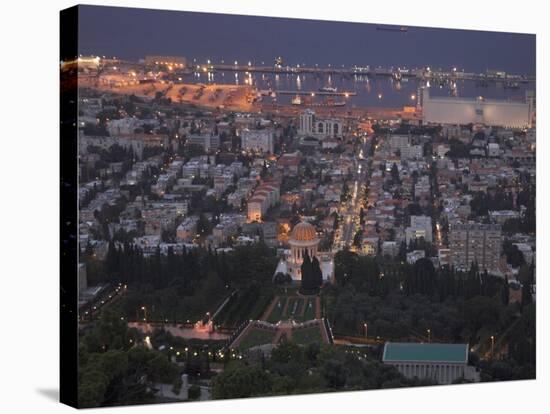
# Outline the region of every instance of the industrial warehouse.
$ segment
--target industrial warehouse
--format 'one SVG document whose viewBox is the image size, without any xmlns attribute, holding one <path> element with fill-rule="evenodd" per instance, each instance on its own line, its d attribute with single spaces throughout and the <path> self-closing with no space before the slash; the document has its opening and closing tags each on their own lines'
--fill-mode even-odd
<svg viewBox="0 0 550 414">
<path fill-rule="evenodd" d="M 437 124 L 483 124 L 489 126 L 496 126 L 508 128 L 528 128 L 532 127 L 535 110 L 535 99 L 533 91 L 526 91 L 524 100 L 520 101 L 489 99 L 479 96 L 475 98 L 432 97 L 428 88 L 422 88 L 420 104 L 423 112 L 423 122 Z"/>
</svg>

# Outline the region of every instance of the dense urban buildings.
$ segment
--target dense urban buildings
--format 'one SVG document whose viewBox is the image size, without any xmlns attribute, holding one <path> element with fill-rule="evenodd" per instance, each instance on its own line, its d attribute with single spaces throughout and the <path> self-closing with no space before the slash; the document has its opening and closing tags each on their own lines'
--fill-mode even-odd
<svg viewBox="0 0 550 414">
<path fill-rule="evenodd" d="M 181 55 L 139 58 L 83 58 L 98 64 L 78 66 L 79 96 L 79 268 L 82 390 L 98 390 L 83 394 L 82 406 L 225 398 L 533 378 L 535 373 L 536 235 L 535 207 L 536 157 L 535 79 L 532 75 L 470 69 L 361 65 L 321 64 L 321 59 L 286 60 L 284 56 L 235 58 L 229 45 L 222 56 Z M 113 378 L 102 368 L 113 362 L 121 371 L 120 377 Z"/>
</svg>

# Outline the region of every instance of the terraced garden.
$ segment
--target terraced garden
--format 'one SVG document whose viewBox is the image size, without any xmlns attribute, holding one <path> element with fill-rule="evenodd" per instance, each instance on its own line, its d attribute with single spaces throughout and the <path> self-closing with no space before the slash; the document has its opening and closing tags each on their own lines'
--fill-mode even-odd
<svg viewBox="0 0 550 414">
<path fill-rule="evenodd" d="M 323 338 L 321 333 L 321 329 L 319 325 L 317 325 L 306 328 L 292 330 L 292 341 L 296 343 L 306 345 L 313 342 L 322 342 Z"/>
<path fill-rule="evenodd" d="M 262 319 L 263 319 L 271 323 L 276 323 L 282 320 L 293 320 L 298 322 L 302 322 L 314 319 L 316 318 L 318 303 L 317 297 L 311 296 L 301 296 L 293 294 L 287 296 L 283 295 L 276 296 L 265 312 Z"/>
<path fill-rule="evenodd" d="M 250 330 L 242 340 L 238 346 L 238 348 L 245 349 L 260 345 L 272 343 L 278 331 L 271 331 L 255 327 Z"/>
<path fill-rule="evenodd" d="M 271 323 L 275 323 L 282 319 L 284 314 L 285 309 L 287 302 L 287 298 L 285 297 L 279 297 L 274 299 L 274 306 L 272 303 L 272 309 L 267 318 L 267 321 Z"/>
</svg>

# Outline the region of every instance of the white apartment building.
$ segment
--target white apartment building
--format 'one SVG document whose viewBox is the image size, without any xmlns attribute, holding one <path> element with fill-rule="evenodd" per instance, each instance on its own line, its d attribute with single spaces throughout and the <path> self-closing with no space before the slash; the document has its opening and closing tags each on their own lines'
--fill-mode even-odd
<svg viewBox="0 0 550 414">
<path fill-rule="evenodd" d="M 257 130 L 243 129 L 240 134 L 241 140 L 241 148 L 244 150 L 264 153 L 268 153 L 272 154 L 274 151 L 274 131 L 270 129 Z"/>
<path fill-rule="evenodd" d="M 411 223 L 410 227 L 407 227 L 405 231 L 406 239 L 406 243 L 409 244 L 411 240 L 416 239 L 423 237 L 427 242 L 432 242 L 432 222 L 431 217 L 427 216 L 411 216 L 410 219 Z"/>
</svg>

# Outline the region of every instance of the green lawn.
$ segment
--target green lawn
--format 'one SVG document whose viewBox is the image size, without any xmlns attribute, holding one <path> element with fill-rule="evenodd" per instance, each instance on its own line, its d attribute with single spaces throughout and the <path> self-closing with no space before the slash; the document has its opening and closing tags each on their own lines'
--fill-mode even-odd
<svg viewBox="0 0 550 414">
<path fill-rule="evenodd" d="M 301 322 L 315 319 L 316 311 L 315 313 L 316 297 L 303 297 L 292 294 L 287 295 L 279 295 L 280 308 L 277 303 L 267 318 L 267 321 L 271 323 L 275 323 L 282 320 L 292 319 Z M 287 301 L 288 305 L 285 313 L 283 313 Z"/>
<path fill-rule="evenodd" d="M 269 289 L 263 289 L 258 292 L 241 289 L 236 295 L 217 316 L 215 321 L 217 324 L 221 324 L 227 327 L 233 327 L 245 320 L 254 319 L 260 319 L 261 316 L 266 308 L 271 302 L 273 298 L 273 292 Z"/>
<path fill-rule="evenodd" d="M 288 298 L 286 297 L 279 297 L 279 301 L 275 305 L 268 317 L 267 321 L 271 323 L 275 323 L 283 319 L 283 311 Z M 280 307 L 279 305 L 280 302 Z"/>
<path fill-rule="evenodd" d="M 271 331 L 257 328 L 253 328 L 241 341 L 238 348 L 245 349 L 259 345 L 268 344 L 272 342 L 276 334 L 276 331 Z"/>
<path fill-rule="evenodd" d="M 269 292 L 258 297 L 258 299 L 251 312 L 250 315 L 249 319 L 260 319 L 266 308 L 268 307 L 271 302 L 273 298 L 273 293 Z"/>
<path fill-rule="evenodd" d="M 149 290 L 140 290 L 128 289 L 126 293 L 117 301 L 113 303 L 110 307 L 116 314 L 124 317 L 128 320 L 135 321 L 135 320 L 142 321 L 146 316 L 148 321 L 162 322 L 166 320 L 170 322 L 184 323 L 188 320 L 193 323 L 200 319 L 205 317 L 206 312 L 214 312 L 223 301 L 227 297 L 228 293 L 226 289 L 216 290 L 208 295 L 203 292 L 192 296 L 178 296 L 173 289 L 165 288 L 167 289 Z M 142 310 L 143 306 L 147 310 Z"/>
<path fill-rule="evenodd" d="M 314 342 L 322 342 L 323 340 L 321 333 L 320 326 L 316 325 L 311 327 L 301 329 L 297 329 L 292 331 L 292 341 L 296 343 L 305 345 Z"/>
<path fill-rule="evenodd" d="M 289 300 L 289 305 L 287 309 L 287 313 L 286 318 L 291 319 L 298 320 L 302 320 L 301 312 L 304 301 L 304 299 L 298 297 L 294 297 Z"/>
<path fill-rule="evenodd" d="M 299 290 L 299 286 L 297 285 L 292 285 L 290 286 L 280 287 L 280 286 L 276 288 L 277 290 L 276 294 L 280 295 L 281 296 L 293 296 L 298 294 Z"/>
<path fill-rule="evenodd" d="M 316 302 L 315 298 L 308 298 L 306 302 L 305 303 L 305 309 L 304 314 L 302 319 L 305 321 L 315 319 L 315 308 Z"/>
</svg>

